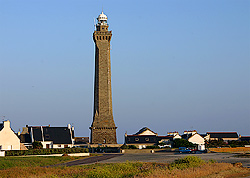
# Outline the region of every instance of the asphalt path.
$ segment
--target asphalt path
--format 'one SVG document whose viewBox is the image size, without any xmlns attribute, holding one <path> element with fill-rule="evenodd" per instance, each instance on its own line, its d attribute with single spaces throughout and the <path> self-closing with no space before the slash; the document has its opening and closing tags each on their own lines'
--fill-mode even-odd
<svg viewBox="0 0 250 178">
<path fill-rule="evenodd" d="M 135 161 L 146 162 L 168 163 L 174 162 L 174 160 L 190 155 L 194 156 L 198 156 L 207 161 L 210 160 L 214 160 L 218 162 L 233 163 L 241 162 L 243 165 L 243 167 L 247 167 L 250 168 L 250 158 L 239 158 L 234 156 L 237 154 L 225 153 L 204 153 L 188 154 L 184 154 L 169 152 L 165 153 L 150 153 L 124 154 L 100 154 L 100 156 L 94 156 L 83 159 L 71 161 L 70 162 L 49 166 L 47 167 L 62 166 L 70 166 L 83 165 L 97 163 L 97 162 L 102 163 L 119 163 L 128 161 L 137 162 Z"/>
<path fill-rule="evenodd" d="M 82 159 L 72 161 L 64 163 L 56 164 L 57 165 L 46 166 L 49 167 L 64 166 L 75 166 L 80 165 L 91 164 L 96 163 L 101 161 L 110 159 L 116 157 L 122 156 L 122 154 L 105 154 L 98 156 L 94 156 Z"/>
<path fill-rule="evenodd" d="M 237 154 L 225 153 L 205 153 L 187 154 L 183 154 L 170 152 L 168 153 L 158 153 L 132 154 L 125 154 L 121 156 L 117 157 L 114 157 L 108 160 L 104 160 L 100 162 L 103 163 L 114 163 L 130 161 L 152 162 L 165 163 L 170 163 L 177 159 L 182 158 L 189 155 L 202 157 L 201 158 L 206 161 L 210 160 L 214 160 L 218 162 L 233 163 L 241 162 L 243 165 L 243 167 L 247 167 L 250 168 L 250 158 L 239 158 L 234 156 Z"/>
</svg>

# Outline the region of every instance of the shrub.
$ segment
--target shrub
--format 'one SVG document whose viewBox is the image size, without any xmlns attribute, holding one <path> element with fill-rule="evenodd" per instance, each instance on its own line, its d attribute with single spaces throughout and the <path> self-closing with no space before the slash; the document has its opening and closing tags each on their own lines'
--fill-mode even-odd
<svg viewBox="0 0 250 178">
<path fill-rule="evenodd" d="M 125 144 L 121 146 L 121 149 L 136 149 L 138 148 L 134 145 L 125 145 Z"/>
<path fill-rule="evenodd" d="M 32 148 L 35 149 L 42 149 L 43 147 L 42 143 L 38 141 L 34 141 L 32 144 Z"/>
<path fill-rule="evenodd" d="M 136 149 L 138 148 L 134 145 L 130 145 L 129 144 L 128 149 Z"/>
<path fill-rule="evenodd" d="M 38 149 L 22 150 L 10 150 L 5 152 L 5 155 L 8 156 L 14 156 L 31 155 L 42 155 L 57 154 L 61 154 L 78 153 L 87 153 L 88 151 L 88 149 L 86 148 L 66 148 L 56 149 L 50 148 L 52 149 Z"/>
<path fill-rule="evenodd" d="M 146 146 L 146 149 L 158 149 L 160 147 L 157 145 L 154 145 L 150 146 Z"/>
<path fill-rule="evenodd" d="M 182 139 L 175 139 L 174 142 L 174 146 L 175 148 L 184 147 L 194 147 L 194 145 L 190 142 L 188 140 Z"/>
<path fill-rule="evenodd" d="M 186 157 L 179 159 L 175 160 L 175 162 L 170 164 L 169 167 L 171 169 L 185 169 L 191 167 L 197 167 L 202 165 L 206 162 L 199 157 L 195 156 L 186 156 Z"/>
<path fill-rule="evenodd" d="M 128 149 L 128 145 L 123 144 L 120 148 L 123 149 Z"/>
</svg>

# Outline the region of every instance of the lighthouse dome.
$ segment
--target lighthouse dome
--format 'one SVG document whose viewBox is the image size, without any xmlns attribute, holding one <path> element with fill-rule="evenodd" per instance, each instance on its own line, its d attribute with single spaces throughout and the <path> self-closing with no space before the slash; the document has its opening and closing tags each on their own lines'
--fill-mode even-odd
<svg viewBox="0 0 250 178">
<path fill-rule="evenodd" d="M 102 21 L 105 20 L 106 21 L 108 19 L 106 15 L 102 12 L 98 17 L 98 21 Z"/>
</svg>

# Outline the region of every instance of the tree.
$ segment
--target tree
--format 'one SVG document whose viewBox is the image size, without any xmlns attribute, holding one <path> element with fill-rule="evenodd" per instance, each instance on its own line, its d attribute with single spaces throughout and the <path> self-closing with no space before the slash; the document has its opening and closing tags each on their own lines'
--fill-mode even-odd
<svg viewBox="0 0 250 178">
<path fill-rule="evenodd" d="M 181 139 L 175 139 L 174 142 L 174 146 L 175 148 L 184 147 L 194 147 L 194 144 L 188 141 L 189 140 Z"/>
<path fill-rule="evenodd" d="M 220 138 L 217 140 L 209 140 L 208 147 L 220 147 L 227 146 L 227 144 L 222 140 L 224 139 Z"/>
<path fill-rule="evenodd" d="M 42 149 L 43 147 L 42 143 L 38 141 L 34 141 L 32 144 L 33 149 Z"/>
</svg>

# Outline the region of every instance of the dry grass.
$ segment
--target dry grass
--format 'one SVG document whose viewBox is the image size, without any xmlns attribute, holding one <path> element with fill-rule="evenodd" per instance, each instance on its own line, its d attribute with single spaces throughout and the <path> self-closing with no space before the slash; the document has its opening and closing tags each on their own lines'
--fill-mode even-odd
<svg viewBox="0 0 250 178">
<path fill-rule="evenodd" d="M 189 168 L 185 169 L 174 169 L 170 170 L 168 164 L 148 163 L 142 163 L 138 162 L 134 163 L 128 162 L 127 163 L 109 164 L 97 164 L 85 166 L 65 167 L 55 167 L 51 168 L 33 167 L 32 169 L 28 167 L 17 167 L 11 168 L 4 170 L 0 170 L 0 177 L 7 178 L 26 177 L 39 178 L 54 177 L 52 178 L 61 177 L 115 177 L 135 177 L 139 178 L 143 177 L 152 178 L 166 178 L 164 177 L 173 178 L 193 178 L 198 177 L 219 178 L 226 177 L 224 178 L 240 177 L 244 175 L 250 175 L 250 169 L 238 167 L 233 166 L 232 164 L 224 163 L 206 163 L 198 167 Z"/>
<path fill-rule="evenodd" d="M 246 153 L 250 153 L 250 147 L 237 147 L 235 148 L 209 148 L 210 151 L 215 152 L 221 152 L 236 153 L 243 153 L 241 152 Z"/>
<path fill-rule="evenodd" d="M 250 169 L 244 168 L 235 167 L 231 164 L 227 163 L 215 163 L 211 164 L 207 163 L 203 165 L 202 166 L 193 168 L 189 168 L 182 170 L 178 169 L 170 170 L 165 169 L 167 170 L 156 171 L 152 174 L 146 177 L 149 178 L 198 178 L 221 178 L 240 177 L 246 175 L 250 175 Z M 143 177 L 142 175 L 140 176 L 136 176 L 139 177 Z"/>
</svg>

